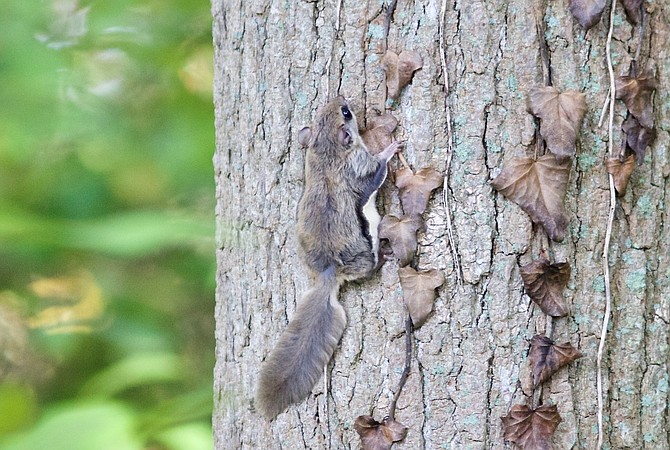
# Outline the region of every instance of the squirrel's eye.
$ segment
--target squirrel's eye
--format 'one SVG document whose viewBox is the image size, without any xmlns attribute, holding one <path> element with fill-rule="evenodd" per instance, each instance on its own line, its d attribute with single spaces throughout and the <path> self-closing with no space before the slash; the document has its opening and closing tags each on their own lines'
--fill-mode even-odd
<svg viewBox="0 0 670 450">
<path fill-rule="evenodd" d="M 346 121 L 348 121 L 352 119 L 352 114 L 348 107 L 346 106 L 342 106 L 341 111 L 343 116 Z"/>
</svg>

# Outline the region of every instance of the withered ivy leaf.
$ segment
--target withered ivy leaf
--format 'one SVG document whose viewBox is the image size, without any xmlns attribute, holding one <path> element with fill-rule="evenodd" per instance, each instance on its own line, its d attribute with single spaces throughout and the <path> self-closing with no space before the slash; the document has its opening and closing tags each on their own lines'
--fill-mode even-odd
<svg viewBox="0 0 670 450">
<path fill-rule="evenodd" d="M 393 139 L 392 133 L 397 126 L 398 120 L 389 113 L 380 115 L 374 117 L 368 121 L 368 126 L 366 130 L 361 132 L 361 136 L 369 151 L 373 154 L 379 153 L 392 143 Z"/>
<path fill-rule="evenodd" d="M 551 239 L 558 242 L 563 240 L 568 222 L 564 207 L 564 199 L 567 187 L 571 163 L 569 159 L 560 162 L 552 155 L 546 155 L 534 160 L 530 158 L 513 158 L 492 182 L 492 186 L 512 201 L 518 204 L 530 217 L 533 222 L 542 225 Z"/>
<path fill-rule="evenodd" d="M 368 120 L 368 125 L 367 129 L 372 129 L 381 127 L 386 129 L 388 133 L 392 133 L 398 125 L 398 121 L 393 115 L 389 113 L 384 113 L 386 114 L 377 115 Z"/>
<path fill-rule="evenodd" d="M 443 273 L 436 269 L 418 272 L 410 267 L 401 267 L 399 271 L 400 282 L 402 287 L 404 300 L 409 312 L 413 325 L 417 328 L 423 325 L 432 311 L 434 302 L 436 296 L 435 289 L 441 286 L 445 280 Z"/>
<path fill-rule="evenodd" d="M 570 267 L 568 263 L 561 263 L 551 264 L 547 258 L 542 255 L 539 258 L 520 268 L 520 272 L 526 292 L 532 300 L 536 303 L 545 314 L 554 317 L 560 317 L 565 316 L 568 312 L 563 296 L 563 292 L 569 280 L 571 271 Z"/>
<path fill-rule="evenodd" d="M 402 51 L 399 55 L 392 51 L 387 51 L 381 60 L 383 68 L 386 74 L 386 82 L 388 98 L 397 100 L 403 87 L 410 83 L 414 73 L 422 67 L 422 61 L 421 57 L 418 53 L 411 51 Z"/>
<path fill-rule="evenodd" d="M 654 128 L 653 118 L 652 101 L 652 95 L 656 88 L 656 81 L 653 71 L 645 71 L 637 77 L 627 76 L 621 76 L 616 79 L 616 98 L 623 100 L 631 114 L 636 118 L 643 127 L 650 129 Z"/>
<path fill-rule="evenodd" d="M 534 410 L 525 405 L 516 404 L 512 407 L 509 414 L 502 418 L 504 435 L 505 439 L 515 443 L 520 446 L 523 450 L 548 450 L 552 448 L 551 439 L 555 431 L 562 419 L 558 413 L 556 405 L 544 405 L 540 406 Z"/>
<path fill-rule="evenodd" d="M 568 342 L 561 344 L 556 344 L 549 338 L 544 335 L 537 335 L 532 338 L 530 347 L 529 358 L 532 369 L 534 386 L 537 386 L 550 378 L 558 370 L 571 362 L 584 356 L 580 351 L 576 349 Z"/>
<path fill-rule="evenodd" d="M 390 450 L 393 443 L 403 440 L 407 434 L 408 428 L 400 423 L 387 417 L 383 419 L 381 423 L 376 421 L 373 417 L 366 415 L 362 415 L 357 417 L 354 424 L 354 428 L 361 438 L 363 450 Z"/>
<path fill-rule="evenodd" d="M 574 91 L 567 91 L 562 93 L 553 86 L 531 88 L 529 95 L 529 103 L 530 111 L 541 120 L 540 133 L 545 140 L 550 151 L 560 159 L 573 156 L 575 152 L 576 140 L 586 109 L 585 94 Z"/>
<path fill-rule="evenodd" d="M 405 266 L 410 263 L 416 251 L 417 243 L 416 232 L 422 227 L 423 222 L 420 216 L 403 216 L 400 218 L 390 215 L 386 215 L 381 221 L 379 225 L 379 237 L 382 239 L 388 239 L 395 256 L 399 261 L 400 267 Z"/>
<path fill-rule="evenodd" d="M 570 0 L 569 4 L 570 11 L 582 27 L 588 30 L 600 21 L 603 12 L 606 4 L 605 0 Z"/>
<path fill-rule="evenodd" d="M 623 0 L 622 2 L 628 19 L 631 24 L 636 25 L 640 22 L 641 18 L 641 12 L 642 0 Z"/>
<path fill-rule="evenodd" d="M 409 215 L 420 215 L 425 211 L 432 191 L 443 185 L 443 176 L 437 171 L 431 168 L 424 168 L 414 173 L 408 168 L 403 168 L 396 171 L 396 179 L 395 184 L 400 190 L 400 195 L 403 211 Z"/>
<path fill-rule="evenodd" d="M 608 173 L 612 174 L 615 188 L 620 196 L 624 196 L 626 191 L 627 185 L 630 177 L 635 167 L 635 156 L 631 154 L 622 161 L 618 158 L 608 158 L 605 163 Z"/>
<path fill-rule="evenodd" d="M 643 127 L 640 123 L 634 116 L 630 115 L 622 124 L 622 129 L 626 136 L 626 142 L 628 146 L 635 154 L 635 159 L 638 165 L 642 165 L 646 154 L 646 150 L 648 146 L 652 145 L 656 137 L 656 132 L 654 128 L 650 129 Z"/>
</svg>

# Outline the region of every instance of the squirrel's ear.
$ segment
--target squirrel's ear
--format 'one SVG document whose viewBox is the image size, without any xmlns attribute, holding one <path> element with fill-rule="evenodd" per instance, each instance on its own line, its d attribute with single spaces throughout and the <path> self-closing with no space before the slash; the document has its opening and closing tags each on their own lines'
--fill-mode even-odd
<svg viewBox="0 0 670 450">
<path fill-rule="evenodd" d="M 352 142 L 352 138 L 351 134 L 347 129 L 345 126 L 341 126 L 338 131 L 338 139 L 341 145 L 348 147 Z"/>
<path fill-rule="evenodd" d="M 312 132 L 310 128 L 311 127 L 304 127 L 299 131 L 298 136 L 298 140 L 301 146 L 304 147 L 308 147 L 312 136 Z"/>
</svg>

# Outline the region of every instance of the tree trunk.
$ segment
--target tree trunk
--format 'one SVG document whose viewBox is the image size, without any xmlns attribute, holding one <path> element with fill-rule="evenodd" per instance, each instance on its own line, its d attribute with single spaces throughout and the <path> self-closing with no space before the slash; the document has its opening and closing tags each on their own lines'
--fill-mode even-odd
<svg viewBox="0 0 670 450">
<path fill-rule="evenodd" d="M 565 295 L 571 314 L 552 321 L 552 339 L 576 345 L 586 356 L 558 372 L 543 387 L 540 402 L 556 404 L 562 420 L 552 440 L 556 449 L 595 448 L 597 439 L 596 357 L 605 306 L 602 257 L 609 204 L 608 177 L 602 162 L 607 150 L 607 126 L 597 127 L 609 84 L 605 53 L 609 22 L 609 5 L 600 23 L 586 33 L 570 14 L 568 0 L 445 1 L 444 43 L 450 92 L 447 98 L 440 56 L 440 2 L 399 0 L 389 28 L 388 48 L 397 52 L 407 49 L 419 52 L 424 62 L 392 113 L 401 122 L 395 137 L 407 142 L 403 154 L 413 168 L 432 167 L 444 172 L 448 158 L 447 107 L 453 131 L 453 156 L 445 188 L 432 197 L 419 244 L 419 267 L 441 269 L 447 278 L 428 321 L 416 332 L 411 374 L 399 401 L 396 419 L 410 428 L 406 438 L 397 448 L 499 449 L 505 447 L 501 419 L 515 403 L 530 403 L 529 338 L 547 330 L 548 319 L 525 294 L 518 268 L 534 259 L 547 242 L 543 231 L 515 204 L 493 190 L 489 183 L 513 156 L 532 156 L 536 123 L 525 106 L 529 88 L 544 85 L 540 40 L 546 39 L 554 87 L 585 92 L 588 107 L 578 140 L 566 201 L 570 224 L 564 242 L 547 244 L 554 261 L 568 261 L 573 271 Z M 310 397 L 269 423 L 254 410 L 253 397 L 260 366 L 295 311 L 296 301 L 308 289 L 306 274 L 296 255 L 295 214 L 303 183 L 304 150 L 297 143 L 297 132 L 311 121 L 318 106 L 339 93 L 351 100 L 360 122 L 385 106 L 384 75 L 380 61 L 384 51 L 386 2 L 344 0 L 312 1 L 213 0 L 215 64 L 217 219 L 217 307 L 214 429 L 217 449 L 361 448 L 353 423 L 358 415 L 369 414 L 380 420 L 386 415 L 404 364 L 404 313 L 396 263 L 388 263 L 370 280 L 345 285 L 339 296 L 348 314 L 348 324 L 336 353 Z M 668 413 L 670 290 L 670 171 L 670 78 L 670 2 L 647 2 L 647 25 L 642 41 L 640 66 L 657 66 L 658 89 L 654 108 L 658 136 L 644 163 L 634 171 L 626 195 L 618 199 L 610 250 L 612 315 L 603 358 L 605 447 L 621 449 L 670 449 Z M 638 27 L 630 26 L 619 2 L 615 17 L 612 51 L 615 74 L 625 74 L 638 45 Z M 386 213 L 400 213 L 397 191 L 388 180 L 380 195 Z M 451 213 L 463 281 L 460 286 L 447 234 L 447 207 Z M 625 106 L 617 100 L 614 147 L 618 153 Z"/>
</svg>

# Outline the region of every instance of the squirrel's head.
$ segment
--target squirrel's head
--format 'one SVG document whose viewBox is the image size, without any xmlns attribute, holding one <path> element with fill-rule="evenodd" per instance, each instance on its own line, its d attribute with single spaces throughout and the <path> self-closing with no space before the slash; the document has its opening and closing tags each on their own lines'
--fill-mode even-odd
<svg viewBox="0 0 670 450">
<path fill-rule="evenodd" d="M 342 147 L 349 148 L 353 142 L 359 138 L 358 128 L 355 115 L 351 110 L 346 100 L 343 96 L 339 96 L 320 107 L 317 111 L 313 126 L 303 128 L 299 133 L 298 140 L 303 147 L 314 147 L 326 149 L 334 149 Z"/>
</svg>

